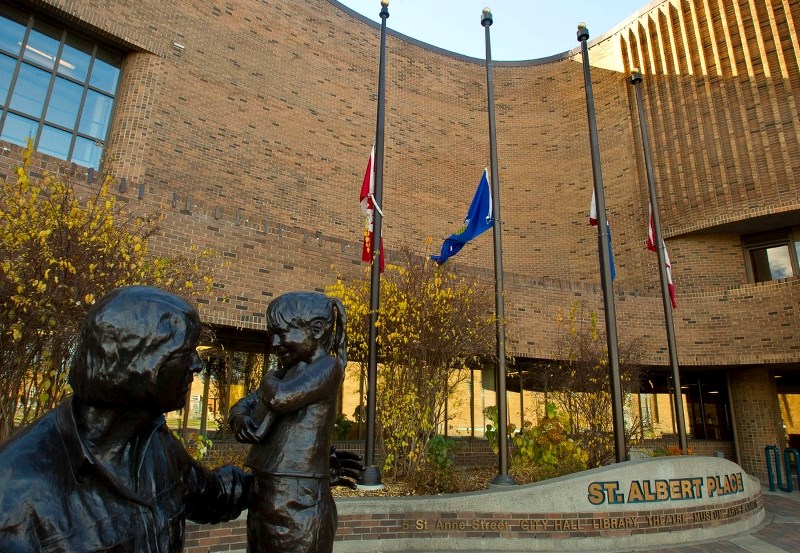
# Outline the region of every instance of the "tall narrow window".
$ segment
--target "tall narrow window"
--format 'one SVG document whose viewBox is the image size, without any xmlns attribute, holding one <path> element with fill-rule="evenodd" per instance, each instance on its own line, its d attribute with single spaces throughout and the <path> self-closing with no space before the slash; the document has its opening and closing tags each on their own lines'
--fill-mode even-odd
<svg viewBox="0 0 800 553">
<path fill-rule="evenodd" d="M 97 43 L 4 4 L 0 4 L 0 122 L 0 140 L 22 145 L 33 138 L 35 150 L 87 167 L 98 169 L 108 133 L 122 62 L 121 55 Z"/>
</svg>

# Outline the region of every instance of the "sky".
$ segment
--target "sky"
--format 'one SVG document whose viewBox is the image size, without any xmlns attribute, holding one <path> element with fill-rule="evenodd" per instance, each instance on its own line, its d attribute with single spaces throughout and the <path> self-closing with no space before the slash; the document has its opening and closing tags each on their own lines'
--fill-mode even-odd
<svg viewBox="0 0 800 553">
<path fill-rule="evenodd" d="M 582 21 L 587 25 L 591 40 L 599 37 L 650 4 L 651 0 L 390 0 L 387 24 L 388 28 L 435 46 L 461 54 L 485 60 L 485 41 L 484 30 L 480 23 L 483 7 L 491 7 L 494 22 L 490 28 L 491 56 L 493 61 L 515 61 L 541 58 L 571 50 L 579 46 L 576 36 L 577 24 Z M 380 24 L 380 0 L 339 0 L 342 4 Z"/>
</svg>

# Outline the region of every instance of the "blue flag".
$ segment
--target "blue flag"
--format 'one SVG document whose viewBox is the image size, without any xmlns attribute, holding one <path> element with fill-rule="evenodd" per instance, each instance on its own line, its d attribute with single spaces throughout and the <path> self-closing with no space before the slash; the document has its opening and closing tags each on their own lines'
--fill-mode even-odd
<svg viewBox="0 0 800 553">
<path fill-rule="evenodd" d="M 485 168 L 482 177 L 479 183 L 466 217 L 462 226 L 458 231 L 445 240 L 442 246 L 440 255 L 431 257 L 437 264 L 441 265 L 450 257 L 458 253 L 465 244 L 493 226 L 493 215 L 491 195 L 488 179 L 488 172 Z"/>
<path fill-rule="evenodd" d="M 608 241 L 609 255 L 610 269 L 612 281 L 615 280 L 616 274 L 615 264 L 614 259 L 612 247 L 612 241 L 611 236 L 610 225 L 607 221 L 607 231 Z"/>
<path fill-rule="evenodd" d="M 606 221 L 607 234 L 609 253 L 610 269 L 612 281 L 615 280 L 616 272 L 613 254 L 611 238 L 610 224 Z M 598 224 L 597 215 L 595 194 L 593 189 L 590 207 L 590 213 L 589 217 L 590 221 L 590 225 L 595 226 Z"/>
</svg>

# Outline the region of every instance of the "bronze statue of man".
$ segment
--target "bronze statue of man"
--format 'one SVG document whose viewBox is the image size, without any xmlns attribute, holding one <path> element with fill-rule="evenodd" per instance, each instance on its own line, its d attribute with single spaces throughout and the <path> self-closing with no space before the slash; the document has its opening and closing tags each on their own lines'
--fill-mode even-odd
<svg viewBox="0 0 800 553">
<path fill-rule="evenodd" d="M 198 314 L 183 298 L 145 285 L 115 289 L 96 303 L 90 311 L 81 332 L 68 378 L 75 394 L 0 448 L 0 551 L 7 553 L 46 551 L 85 552 L 112 550 L 119 553 L 180 552 L 183 548 L 185 519 L 211 524 L 237 517 L 246 505 L 253 476 L 232 466 L 210 471 L 192 459 L 166 426 L 163 414 L 182 407 L 194 375 L 203 367 L 196 350 L 201 329 Z"/>
</svg>

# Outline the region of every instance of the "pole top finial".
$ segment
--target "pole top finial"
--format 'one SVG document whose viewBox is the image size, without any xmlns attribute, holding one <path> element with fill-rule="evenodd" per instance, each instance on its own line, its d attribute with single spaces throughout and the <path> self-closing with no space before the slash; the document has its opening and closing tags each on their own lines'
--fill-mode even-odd
<svg viewBox="0 0 800 553">
<path fill-rule="evenodd" d="M 484 28 L 485 27 L 491 26 L 493 22 L 493 18 L 490 7 L 486 7 L 482 9 L 481 24 Z"/>
<path fill-rule="evenodd" d="M 577 26 L 577 41 L 583 41 L 588 40 L 589 36 L 589 32 L 585 22 L 579 22 Z"/>
<path fill-rule="evenodd" d="M 383 8 L 387 8 L 389 5 L 389 0 L 381 0 L 381 2 L 380 3 Z"/>
<path fill-rule="evenodd" d="M 635 67 L 631 69 L 630 82 L 632 85 L 636 85 L 642 82 L 642 75 L 639 69 L 639 68 Z"/>
</svg>

